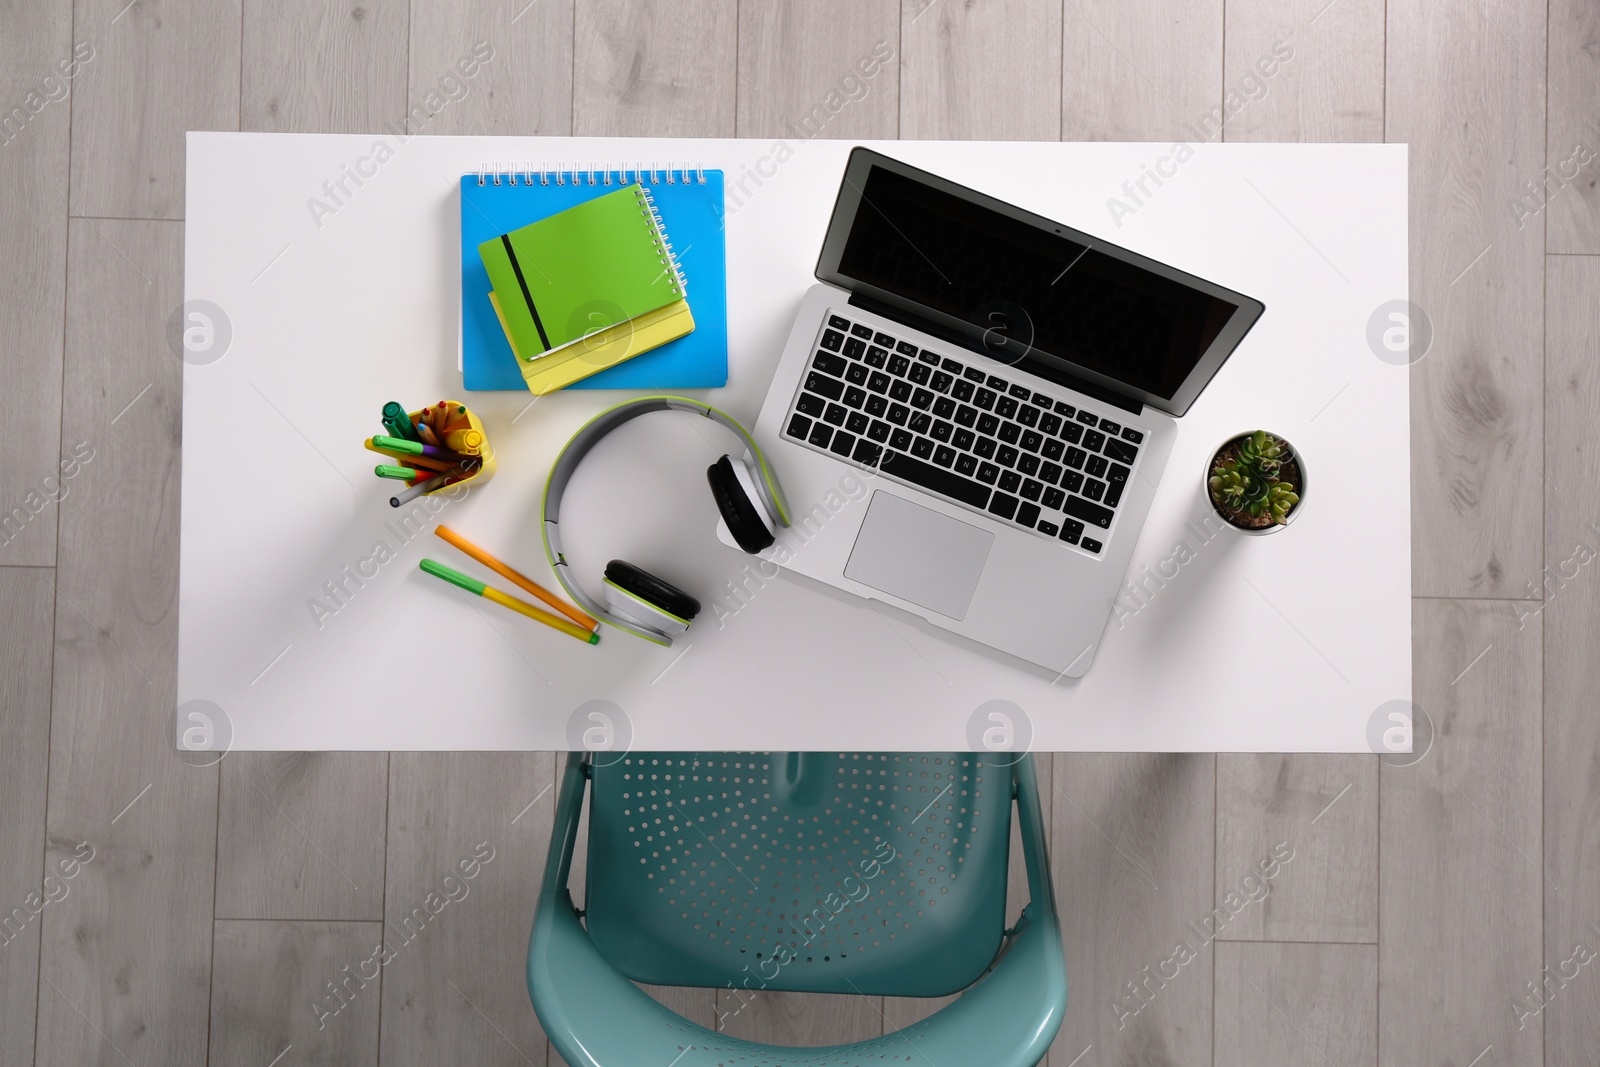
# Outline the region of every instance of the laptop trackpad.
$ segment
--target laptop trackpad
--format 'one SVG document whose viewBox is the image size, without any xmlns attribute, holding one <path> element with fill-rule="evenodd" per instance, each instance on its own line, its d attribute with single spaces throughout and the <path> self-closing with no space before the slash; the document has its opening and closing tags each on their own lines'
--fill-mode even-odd
<svg viewBox="0 0 1600 1067">
<path fill-rule="evenodd" d="M 957 620 L 963 620 L 995 539 L 993 533 L 914 503 L 888 492 L 876 491 L 844 571 L 847 578 Z"/>
</svg>

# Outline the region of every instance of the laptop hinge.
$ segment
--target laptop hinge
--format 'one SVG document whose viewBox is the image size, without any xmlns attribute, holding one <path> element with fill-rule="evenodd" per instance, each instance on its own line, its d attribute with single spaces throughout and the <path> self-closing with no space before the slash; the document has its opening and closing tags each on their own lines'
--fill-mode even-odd
<svg viewBox="0 0 1600 1067">
<path fill-rule="evenodd" d="M 993 358 L 994 353 L 987 351 L 979 341 L 945 325 L 863 295 L 851 293 L 848 303 L 871 313 L 889 318 L 978 354 Z M 1133 414 L 1143 413 L 1143 403 L 1081 378 L 1037 359 L 1024 358 L 1018 365 L 1030 373 Z"/>
</svg>

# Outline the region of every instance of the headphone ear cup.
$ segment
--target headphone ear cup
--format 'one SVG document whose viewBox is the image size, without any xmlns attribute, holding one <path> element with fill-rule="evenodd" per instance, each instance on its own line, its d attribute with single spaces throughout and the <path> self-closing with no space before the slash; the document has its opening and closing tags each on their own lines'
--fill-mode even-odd
<svg viewBox="0 0 1600 1067">
<path fill-rule="evenodd" d="M 751 494 L 739 477 L 733 462 L 728 455 L 724 455 L 715 463 L 707 468 L 707 479 L 718 509 L 734 539 L 745 552 L 755 555 L 775 543 L 774 533 L 769 524 L 763 521 L 761 503 L 751 499 Z"/>
<path fill-rule="evenodd" d="M 607 584 L 637 599 L 622 597 L 612 598 L 612 591 L 608 589 L 608 599 L 616 613 L 666 633 L 682 632 L 702 609 L 698 600 L 669 583 L 623 560 L 611 560 L 604 571 Z M 672 618 L 654 617 L 649 608 L 656 608 Z M 665 629 L 659 624 L 663 621 L 669 624 Z"/>
</svg>

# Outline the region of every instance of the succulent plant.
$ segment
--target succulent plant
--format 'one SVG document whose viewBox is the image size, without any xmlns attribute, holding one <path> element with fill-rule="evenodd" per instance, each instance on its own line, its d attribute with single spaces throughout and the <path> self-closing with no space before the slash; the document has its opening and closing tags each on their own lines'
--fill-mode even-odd
<svg viewBox="0 0 1600 1067">
<path fill-rule="evenodd" d="M 1237 455 L 1217 460 L 1208 483 L 1213 500 L 1224 510 L 1257 519 L 1267 515 L 1274 524 L 1285 525 L 1289 513 L 1300 500 L 1293 484 L 1281 480 L 1282 466 L 1293 458 L 1292 451 L 1283 439 L 1259 430 L 1240 439 L 1235 450 Z"/>
</svg>

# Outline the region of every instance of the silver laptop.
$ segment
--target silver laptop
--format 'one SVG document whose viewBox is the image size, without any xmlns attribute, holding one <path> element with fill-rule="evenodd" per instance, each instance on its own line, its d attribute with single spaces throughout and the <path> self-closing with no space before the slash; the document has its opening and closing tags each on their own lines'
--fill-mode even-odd
<svg viewBox="0 0 1600 1067">
<path fill-rule="evenodd" d="M 795 526 L 766 555 L 796 573 L 902 610 L 944 629 L 1059 673 L 1081 677 L 1089 668 L 1172 448 L 1175 424 L 1264 311 L 1260 302 L 869 150 L 856 147 L 848 162 L 812 286 L 804 298 L 754 431 L 784 484 Z"/>
</svg>

